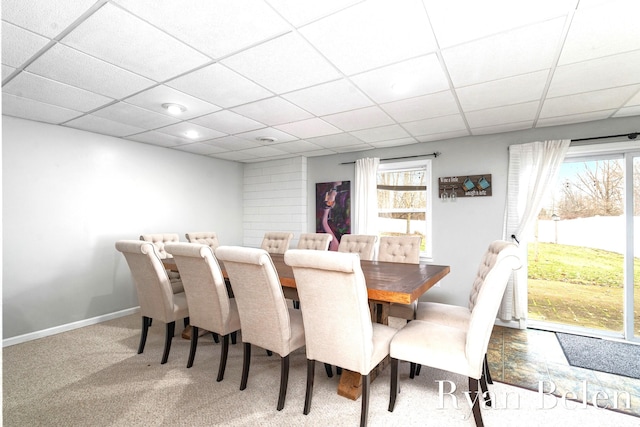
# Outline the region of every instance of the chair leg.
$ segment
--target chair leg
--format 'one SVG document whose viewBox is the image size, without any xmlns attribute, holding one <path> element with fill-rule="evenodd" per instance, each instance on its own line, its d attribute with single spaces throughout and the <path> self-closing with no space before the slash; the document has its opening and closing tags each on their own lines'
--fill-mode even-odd
<svg viewBox="0 0 640 427">
<path fill-rule="evenodd" d="M 269 350 L 266 350 L 267 355 L 270 357 L 273 355 L 273 352 Z"/>
<path fill-rule="evenodd" d="M 144 316 L 142 316 L 142 327 L 140 340 L 138 350 L 138 354 L 144 353 L 143 352 L 146 342 L 147 337 L 148 329 L 151 324 L 151 318 Z"/>
<path fill-rule="evenodd" d="M 391 368 L 390 391 L 390 395 L 388 411 L 393 412 L 398 392 L 398 377 L 399 375 L 398 370 L 399 360 L 392 357 L 390 362 Z"/>
<path fill-rule="evenodd" d="M 341 375 L 342 373 L 342 368 L 337 366 L 336 367 L 336 373 L 337 375 Z"/>
<path fill-rule="evenodd" d="M 307 359 L 307 378 L 305 400 L 303 414 L 305 415 L 309 414 L 311 405 L 313 391 L 313 387 L 315 370 L 315 360 Z"/>
<path fill-rule="evenodd" d="M 243 367 L 241 383 L 240 390 L 246 389 L 249 371 L 251 354 L 251 343 L 244 343 Z"/>
<path fill-rule="evenodd" d="M 183 323 L 184 327 L 185 328 L 190 325 L 190 319 L 191 318 L 187 317 L 183 319 Z"/>
<path fill-rule="evenodd" d="M 492 385 L 493 383 L 490 373 L 487 356 L 485 352 L 485 354 L 483 368 L 484 375 L 487 383 Z"/>
<path fill-rule="evenodd" d="M 369 401 L 370 389 L 370 379 L 369 375 L 362 375 L 362 393 L 361 397 L 362 401 L 360 426 L 363 427 L 367 426 L 368 414 Z"/>
<path fill-rule="evenodd" d="M 280 390 L 279 394 L 277 410 L 279 411 L 283 409 L 285 404 L 286 395 L 288 383 L 289 367 L 289 355 L 281 357 L 281 369 Z"/>
<path fill-rule="evenodd" d="M 161 364 L 165 364 L 167 362 L 169 353 L 170 351 L 172 340 L 173 337 L 175 332 L 175 321 L 172 322 L 168 323 L 167 322 L 166 329 L 165 346 L 163 356 L 161 363 Z"/>
<path fill-rule="evenodd" d="M 192 326 L 190 347 L 190 351 L 188 359 L 187 368 L 191 368 L 193 364 L 197 347 L 199 331 L 199 328 L 195 326 Z"/>
<path fill-rule="evenodd" d="M 421 365 L 419 364 L 417 364 L 416 367 L 415 375 L 418 376 L 420 375 L 421 367 Z"/>
<path fill-rule="evenodd" d="M 223 339 L 222 344 L 220 358 L 218 374 L 216 381 L 219 382 L 223 380 L 226 364 L 228 354 L 229 344 L 229 339 L 230 337 L 228 333 L 221 338 Z"/>
<path fill-rule="evenodd" d="M 477 427 L 484 427 L 484 426 L 480 409 L 479 398 L 477 395 L 478 391 L 478 380 L 471 377 L 469 377 L 469 389 L 470 395 L 474 402 L 472 409 L 476 426 Z"/>
<path fill-rule="evenodd" d="M 299 301 L 295 300 L 293 300 L 292 303 L 293 303 L 293 307 L 294 309 L 298 309 L 300 308 L 300 304 Z"/>
<path fill-rule="evenodd" d="M 231 333 L 231 342 L 234 346 L 237 342 L 237 331 Z"/>
<path fill-rule="evenodd" d="M 329 364 L 325 363 L 324 365 L 325 369 L 326 372 L 328 377 L 331 378 L 333 377 L 332 366 Z"/>
<path fill-rule="evenodd" d="M 412 362 L 410 362 L 410 373 L 409 375 L 410 379 L 414 379 L 416 370 L 416 364 Z"/>
<path fill-rule="evenodd" d="M 216 344 L 220 342 L 219 336 L 220 335 L 214 332 L 212 332 L 213 339 Z"/>
<path fill-rule="evenodd" d="M 483 398 L 484 401 L 486 406 L 490 407 L 492 404 L 490 396 L 488 392 L 488 388 L 486 378 L 483 371 L 479 380 L 480 388 Z"/>
</svg>

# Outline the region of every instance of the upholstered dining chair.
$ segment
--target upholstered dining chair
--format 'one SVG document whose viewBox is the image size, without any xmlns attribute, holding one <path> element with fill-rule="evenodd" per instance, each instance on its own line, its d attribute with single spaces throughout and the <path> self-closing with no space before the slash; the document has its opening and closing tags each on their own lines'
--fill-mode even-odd
<svg viewBox="0 0 640 427">
<path fill-rule="evenodd" d="M 360 373 L 362 377 L 361 427 L 366 425 L 368 416 L 369 392 L 369 372 L 388 355 L 389 345 L 397 329 L 381 324 L 372 323 L 370 315 L 366 283 L 360 264 L 359 254 L 351 253 L 299 250 L 288 250 L 284 255 L 285 263 L 292 267 L 298 291 L 306 336 L 307 382 L 304 409 L 305 416 L 310 412 L 313 390 L 315 361 L 338 366 L 344 369 Z"/>
<path fill-rule="evenodd" d="M 153 233 L 151 234 L 144 234 L 140 235 L 140 240 L 152 243 L 156 248 L 160 259 L 164 259 L 173 257 L 165 250 L 165 243 L 179 242 L 179 235 L 176 233 Z M 178 271 L 168 271 L 168 273 L 174 293 L 180 293 L 185 291 Z"/>
<path fill-rule="evenodd" d="M 134 281 L 142 318 L 142 331 L 137 354 L 143 353 L 146 341 L 148 329 L 153 319 L 166 323 L 166 333 L 164 351 L 161 364 L 167 363 L 173 337 L 175 333 L 175 320 L 184 318 L 184 326 L 189 325 L 189 312 L 185 292 L 175 294 L 172 290 L 170 280 L 154 245 L 148 242 L 135 240 L 122 240 L 115 243 L 116 249 L 123 254 L 131 271 Z"/>
<path fill-rule="evenodd" d="M 328 250 L 331 241 L 333 237 L 331 234 L 325 233 L 301 233 L 297 246 L 297 249 L 318 250 Z"/>
<path fill-rule="evenodd" d="M 341 238 L 338 248 L 338 252 L 358 253 L 361 260 L 374 260 L 375 248 L 378 237 L 375 235 L 364 235 L 344 234 Z"/>
<path fill-rule="evenodd" d="M 199 328 L 220 335 L 222 339 L 220 358 L 217 381 L 223 380 L 228 352 L 230 335 L 240 329 L 240 321 L 235 299 L 229 298 L 223 274 L 210 246 L 202 244 L 184 243 L 167 243 L 165 248 L 174 258 L 182 277 L 190 315 L 191 335 L 191 345 L 187 368 L 192 368 L 196 352 L 199 335 Z"/>
<path fill-rule="evenodd" d="M 521 262 L 516 245 L 504 241 L 490 264 L 483 273 L 484 283 L 479 289 L 469 320 L 465 327 L 456 327 L 424 320 L 415 320 L 410 322 L 396 334 L 390 345 L 391 365 L 391 379 L 389 411 L 393 411 L 398 392 L 398 361 L 403 360 L 463 375 L 468 377 L 470 396 L 474 403 L 472 409 L 477 427 L 483 426 L 479 400 L 481 396 L 490 406 L 490 399 L 483 367 L 489 341 L 499 307 L 509 278 L 513 270 L 520 268 Z M 480 382 L 481 394 L 477 390 Z"/>
<path fill-rule="evenodd" d="M 251 354 L 251 346 L 255 345 L 281 355 L 281 368 L 280 389 L 277 410 L 282 410 L 285 403 L 289 370 L 289 356 L 291 352 L 305 345 L 305 336 L 301 312 L 287 306 L 277 271 L 268 252 L 262 249 L 233 246 L 220 246 L 215 252 L 216 257 L 223 262 L 236 300 L 239 313 L 244 351 L 242 376 L 240 390 L 244 390 L 247 386 Z"/>
<path fill-rule="evenodd" d="M 463 329 L 467 328 L 472 312 L 477 300 L 480 290 L 485 282 L 485 277 L 487 273 L 495 264 L 502 249 L 511 243 L 501 240 L 497 240 L 490 243 L 481 260 L 470 292 L 467 307 L 435 302 L 418 302 L 416 310 L 416 319 L 438 323 Z M 487 361 L 485 359 L 484 366 L 484 371 L 487 382 L 492 385 L 491 377 Z M 420 365 L 415 372 L 419 374 Z"/>
<path fill-rule="evenodd" d="M 290 243 L 293 237 L 293 233 L 285 232 L 266 232 L 264 236 L 263 240 L 261 244 L 261 248 L 265 250 L 271 254 L 284 254 L 289 248 Z"/>
<path fill-rule="evenodd" d="M 218 238 L 216 232 L 186 232 L 185 236 L 188 242 L 193 243 L 204 244 L 210 246 L 214 250 L 219 246 L 220 246 Z"/>
<path fill-rule="evenodd" d="M 420 260 L 420 250 L 421 236 L 381 236 L 378 251 L 378 261 L 414 264 L 419 264 Z M 411 304 L 391 303 L 389 310 L 389 316 L 405 319 L 409 321 L 414 319 L 417 301 Z"/>
</svg>

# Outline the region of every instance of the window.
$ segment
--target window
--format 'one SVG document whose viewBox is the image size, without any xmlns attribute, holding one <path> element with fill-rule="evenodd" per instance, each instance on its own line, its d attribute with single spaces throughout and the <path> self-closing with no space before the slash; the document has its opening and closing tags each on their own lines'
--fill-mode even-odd
<svg viewBox="0 0 640 427">
<path fill-rule="evenodd" d="M 429 186 L 431 182 L 431 160 L 421 160 L 408 162 L 385 164 L 379 166 L 377 176 L 378 222 L 378 236 L 418 235 L 422 236 L 421 251 L 421 257 L 432 258 L 431 247 L 431 192 Z"/>
</svg>

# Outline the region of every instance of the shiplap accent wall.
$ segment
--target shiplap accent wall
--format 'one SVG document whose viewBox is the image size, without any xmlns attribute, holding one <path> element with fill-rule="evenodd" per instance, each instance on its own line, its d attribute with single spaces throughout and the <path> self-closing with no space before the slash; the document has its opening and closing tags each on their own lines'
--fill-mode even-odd
<svg viewBox="0 0 640 427">
<path fill-rule="evenodd" d="M 251 247 L 259 247 L 261 243 L 265 232 L 270 231 L 292 232 L 294 236 L 290 247 L 296 247 L 300 233 L 312 231 L 307 229 L 308 218 L 307 213 L 307 157 L 302 157 L 292 158 L 265 162 L 244 164 L 244 232 L 243 245 Z"/>
</svg>

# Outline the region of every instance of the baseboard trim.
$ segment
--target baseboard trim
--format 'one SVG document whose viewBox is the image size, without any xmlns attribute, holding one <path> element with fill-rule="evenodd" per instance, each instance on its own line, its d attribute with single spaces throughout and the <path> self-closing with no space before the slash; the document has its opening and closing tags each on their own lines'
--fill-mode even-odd
<svg viewBox="0 0 640 427">
<path fill-rule="evenodd" d="M 62 325 L 14 337 L 3 339 L 3 348 L 14 345 L 57 334 L 92 325 L 117 318 L 122 317 L 140 312 L 140 306 L 115 312 Z"/>
</svg>

